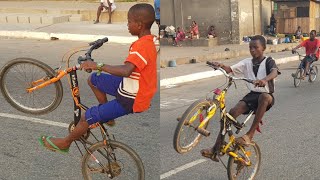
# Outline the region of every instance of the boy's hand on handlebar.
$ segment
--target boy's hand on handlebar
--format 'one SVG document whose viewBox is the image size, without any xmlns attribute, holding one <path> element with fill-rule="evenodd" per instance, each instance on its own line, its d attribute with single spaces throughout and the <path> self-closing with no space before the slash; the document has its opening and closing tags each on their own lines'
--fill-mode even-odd
<svg viewBox="0 0 320 180">
<path fill-rule="evenodd" d="M 263 80 L 256 80 L 252 83 L 256 86 L 254 87 L 265 87 L 267 83 L 267 81 L 262 79 Z"/>
<path fill-rule="evenodd" d="M 90 61 L 87 61 L 83 62 L 80 66 L 80 68 L 86 70 L 90 69 L 93 70 L 97 70 L 97 66 L 96 62 Z"/>
<path fill-rule="evenodd" d="M 211 65 L 215 67 L 218 68 L 223 66 L 221 63 L 217 62 L 210 62 L 210 66 Z"/>
</svg>

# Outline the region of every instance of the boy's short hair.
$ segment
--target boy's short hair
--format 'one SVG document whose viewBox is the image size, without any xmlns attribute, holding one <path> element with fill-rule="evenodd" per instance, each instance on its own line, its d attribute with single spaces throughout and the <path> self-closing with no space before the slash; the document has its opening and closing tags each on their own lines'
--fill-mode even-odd
<svg viewBox="0 0 320 180">
<path fill-rule="evenodd" d="M 145 3 L 140 3 L 136 4 L 130 8 L 128 13 L 134 13 L 135 19 L 137 21 L 139 21 L 146 25 L 146 27 L 150 29 L 152 25 L 155 20 L 155 11 L 152 5 Z"/>
<path fill-rule="evenodd" d="M 314 32 L 315 36 L 317 34 L 316 31 L 317 30 L 311 30 L 311 32 L 310 33 Z"/>
<path fill-rule="evenodd" d="M 252 37 L 251 40 L 251 41 L 255 40 L 259 40 L 264 49 L 266 49 L 266 40 L 264 36 L 260 35 L 256 35 Z"/>
</svg>

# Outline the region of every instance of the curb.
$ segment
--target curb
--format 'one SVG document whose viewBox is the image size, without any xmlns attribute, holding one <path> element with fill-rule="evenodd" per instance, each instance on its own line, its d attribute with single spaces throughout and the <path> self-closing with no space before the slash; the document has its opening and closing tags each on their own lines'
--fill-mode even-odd
<svg viewBox="0 0 320 180">
<path fill-rule="evenodd" d="M 216 76 L 222 75 L 222 72 L 218 71 L 210 70 L 212 71 L 208 71 L 196 73 L 170 78 L 160 80 L 160 87 L 167 87 L 174 86 L 178 84 L 189 82 L 202 79 L 208 78 Z M 298 56 L 290 56 L 292 57 L 288 57 L 276 59 L 276 63 L 279 65 L 280 64 L 284 64 L 289 62 L 296 61 L 298 60 Z"/>
<path fill-rule="evenodd" d="M 97 39 L 101 39 L 108 36 L 109 42 L 113 43 L 130 44 L 138 39 L 137 37 L 121 36 L 114 36 L 98 35 L 78 34 L 58 33 L 37 32 L 25 31 L 0 31 L 0 36 L 3 37 L 23 38 L 38 39 L 50 40 L 52 36 L 53 37 L 59 38 L 61 40 L 83 41 L 91 42 L 97 40 Z"/>
<path fill-rule="evenodd" d="M 224 51 L 208 53 L 201 54 L 193 56 L 177 57 L 162 59 L 161 61 L 161 65 L 168 67 L 169 65 L 168 66 L 169 61 L 173 59 L 176 60 L 177 65 L 186 64 L 188 64 L 192 58 L 194 58 L 198 61 L 203 62 L 207 61 L 207 59 L 214 60 L 224 59 L 241 57 L 242 56 L 250 56 L 250 52 L 248 50 L 244 50 L 242 49 L 240 50 L 236 50 Z M 267 48 L 264 53 L 280 52 L 287 48 L 290 49 L 298 45 L 297 43 L 293 43 L 287 44 L 283 43 L 276 46 L 267 46 Z"/>
</svg>

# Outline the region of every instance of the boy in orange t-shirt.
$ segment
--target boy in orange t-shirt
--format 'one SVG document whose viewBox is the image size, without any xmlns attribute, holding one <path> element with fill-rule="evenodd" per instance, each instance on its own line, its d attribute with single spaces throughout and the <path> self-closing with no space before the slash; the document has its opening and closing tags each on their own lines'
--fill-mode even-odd
<svg viewBox="0 0 320 180">
<path fill-rule="evenodd" d="M 98 73 L 94 73 L 88 78 L 88 83 L 100 103 L 98 106 L 94 106 L 88 109 L 81 117 L 81 119 L 73 131 L 66 138 L 54 138 L 50 136 L 43 136 L 39 138 L 40 144 L 49 149 L 55 151 L 64 152 L 68 152 L 72 142 L 78 139 L 87 132 L 88 128 L 98 122 L 102 122 L 111 125 L 114 123 L 114 119 L 131 113 L 146 111 L 150 106 L 151 101 L 157 89 L 157 77 L 156 64 L 157 54 L 150 29 L 155 19 L 155 13 L 153 8 L 150 4 L 140 3 L 131 7 L 128 13 L 128 29 L 131 34 L 140 38 L 137 41 L 133 42 L 129 50 L 129 54 L 123 65 L 114 66 L 101 63 L 96 63 L 92 61 L 87 61 L 81 64 L 81 68 L 86 69 L 98 70 Z M 107 100 L 106 94 L 107 94 L 117 97 L 111 101 Z M 101 71 L 109 73 L 110 74 L 100 74 Z"/>
</svg>

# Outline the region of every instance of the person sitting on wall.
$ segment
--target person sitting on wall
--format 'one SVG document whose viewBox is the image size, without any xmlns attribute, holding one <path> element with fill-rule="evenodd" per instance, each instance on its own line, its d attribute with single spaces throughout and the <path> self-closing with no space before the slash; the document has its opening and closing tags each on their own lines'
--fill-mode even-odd
<svg viewBox="0 0 320 180">
<path fill-rule="evenodd" d="M 178 27 L 177 30 L 175 40 L 173 45 L 178 46 L 181 46 L 181 44 L 179 45 L 179 42 L 184 40 L 185 38 L 185 34 L 182 28 Z"/>
<path fill-rule="evenodd" d="M 211 25 L 209 28 L 208 33 L 207 37 L 208 35 L 208 38 L 215 38 L 216 37 L 215 30 L 215 26 Z"/>
<path fill-rule="evenodd" d="M 101 12 L 103 12 L 107 11 L 109 15 L 108 24 L 111 24 L 111 17 L 113 12 L 116 8 L 114 1 L 115 0 L 100 0 L 100 5 L 97 10 L 97 15 L 96 19 L 94 23 L 95 24 L 99 23 L 99 17 L 100 19 Z"/>
<path fill-rule="evenodd" d="M 300 26 L 298 26 L 298 28 L 295 33 L 296 40 L 297 39 L 302 39 L 303 38 L 303 34 Z"/>
<path fill-rule="evenodd" d="M 199 31 L 197 23 L 194 21 L 192 21 L 192 24 L 190 28 L 190 35 L 191 33 L 190 39 L 199 39 Z"/>
</svg>

